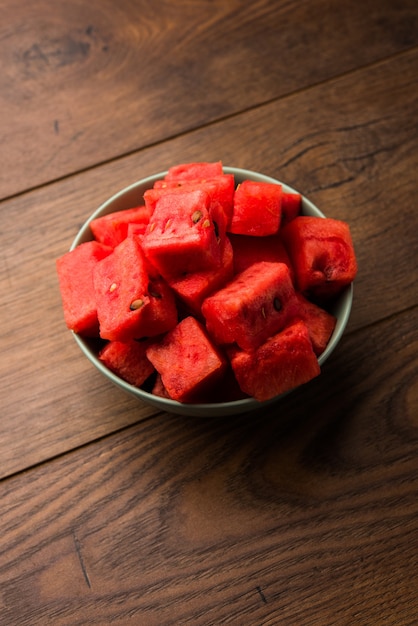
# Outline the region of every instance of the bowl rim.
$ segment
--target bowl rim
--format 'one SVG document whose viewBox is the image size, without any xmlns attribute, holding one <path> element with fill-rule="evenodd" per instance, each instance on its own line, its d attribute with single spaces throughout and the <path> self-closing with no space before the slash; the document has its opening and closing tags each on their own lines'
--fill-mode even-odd
<svg viewBox="0 0 418 626">
<path fill-rule="evenodd" d="M 71 330 L 74 338 L 80 349 L 89 360 L 101 373 L 118 387 L 132 396 L 163 411 L 184 415 L 195 415 L 212 417 L 244 413 L 269 406 L 295 390 L 289 391 L 262 402 L 250 397 L 226 402 L 202 403 L 183 403 L 167 398 L 157 396 L 139 387 L 132 385 L 121 378 L 105 366 L 99 359 L 92 349 L 88 338 L 84 338 Z M 161 179 L 167 174 L 167 170 L 143 178 L 125 187 L 114 194 L 100 205 L 87 219 L 79 230 L 70 247 L 70 251 L 85 241 L 92 240 L 90 224 L 93 219 L 120 209 L 114 209 L 113 205 L 133 193 L 139 188 L 144 189 L 151 187 L 155 181 Z M 321 367 L 336 348 L 344 332 L 350 317 L 354 292 L 354 287 L 352 282 L 341 294 L 338 299 L 338 308 L 340 312 L 337 316 L 337 324 L 325 350 L 318 358 L 318 362 Z M 261 182 L 270 182 L 281 185 L 285 191 L 292 193 L 299 193 L 302 198 L 302 209 L 308 209 L 311 214 L 323 218 L 327 217 L 315 204 L 299 191 L 280 180 L 251 170 L 227 166 L 223 166 L 224 174 L 232 174 L 243 180 L 247 178 Z"/>
</svg>

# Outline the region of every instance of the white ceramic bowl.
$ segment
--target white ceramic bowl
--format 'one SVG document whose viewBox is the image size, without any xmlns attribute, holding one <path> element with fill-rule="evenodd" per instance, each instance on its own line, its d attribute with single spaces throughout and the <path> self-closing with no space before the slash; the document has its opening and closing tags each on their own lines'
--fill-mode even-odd
<svg viewBox="0 0 418 626">
<path fill-rule="evenodd" d="M 261 403 L 252 398 L 220 403 L 190 404 L 183 403 L 160 397 L 131 385 L 110 371 L 98 358 L 97 342 L 82 337 L 73 332 L 74 338 L 84 354 L 103 375 L 122 390 L 132 395 L 138 399 L 162 411 L 190 416 L 206 417 L 223 416 L 238 414 L 256 410 L 275 402 L 282 396 L 278 396 L 266 402 Z M 142 196 L 147 189 L 152 187 L 155 181 L 164 177 L 167 172 L 162 172 L 141 180 L 118 192 L 99 207 L 84 224 L 73 241 L 71 250 L 83 242 L 93 239 L 89 224 L 93 219 L 106 214 L 140 205 L 143 201 Z M 353 285 L 349 285 L 335 302 L 331 311 L 337 319 L 336 326 L 325 351 L 318 358 L 320 366 L 327 360 L 338 344 L 346 327 L 351 311 L 353 295 Z M 253 171 L 230 167 L 224 167 L 224 172 L 234 175 L 236 184 L 248 179 L 263 182 L 281 183 L 285 192 L 298 192 L 280 181 Z M 321 217 L 326 217 L 312 202 L 302 195 L 302 214 Z"/>
</svg>

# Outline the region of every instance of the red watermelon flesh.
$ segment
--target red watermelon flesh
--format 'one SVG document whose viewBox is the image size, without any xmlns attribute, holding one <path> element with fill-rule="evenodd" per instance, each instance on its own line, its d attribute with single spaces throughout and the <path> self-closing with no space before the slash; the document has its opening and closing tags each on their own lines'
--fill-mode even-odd
<svg viewBox="0 0 418 626">
<path fill-rule="evenodd" d="M 232 371 L 228 367 L 226 376 L 225 373 L 216 384 L 210 387 L 209 391 L 205 393 L 201 392 L 198 399 L 201 402 L 207 403 L 212 402 L 228 402 L 243 399 L 248 397 L 240 388 Z M 163 398 L 170 399 L 171 398 L 162 381 L 161 375 L 157 373 L 154 384 L 152 388 L 152 394 Z"/>
<path fill-rule="evenodd" d="M 151 276 L 147 288 L 147 294 L 149 298 L 149 304 L 144 311 L 143 317 L 141 321 L 141 337 L 153 337 L 168 331 L 175 327 L 178 321 L 178 312 L 174 293 L 164 279 L 158 276 Z"/>
<path fill-rule="evenodd" d="M 210 219 L 214 224 L 216 234 L 222 239 L 224 238 L 231 215 L 232 207 L 225 203 L 214 194 L 210 182 L 198 183 L 186 181 L 180 185 L 173 183 L 174 187 L 155 187 L 144 192 L 144 200 L 149 211 L 153 213 L 158 202 L 161 197 L 167 195 L 174 195 L 178 194 L 182 196 L 185 192 L 196 191 L 205 191 L 209 197 L 209 203 L 207 207 Z M 170 185 L 171 183 L 160 182 Z"/>
<path fill-rule="evenodd" d="M 223 174 L 223 166 L 221 161 L 215 162 L 193 162 L 175 165 L 169 168 L 168 173 L 164 176 L 165 180 L 191 180 L 212 178 Z"/>
<path fill-rule="evenodd" d="M 100 325 L 100 336 L 104 339 L 119 341 L 127 341 L 143 336 L 142 324 L 146 308 L 151 305 L 148 293 L 149 276 L 147 270 L 147 262 L 143 254 L 138 238 L 130 237 L 124 240 L 115 248 L 111 254 L 97 264 L 94 271 L 94 288 L 97 306 L 97 312 Z"/>
<path fill-rule="evenodd" d="M 229 228 L 229 232 L 242 235 L 259 236 L 265 236 L 274 234 L 278 232 L 281 220 L 281 208 L 282 186 L 277 184 L 262 182 L 257 182 L 250 180 L 244 180 L 237 188 L 235 192 L 232 216 Z"/>
<path fill-rule="evenodd" d="M 159 198 L 162 192 L 171 190 L 184 188 L 193 189 L 193 188 L 202 189 L 209 194 L 211 201 L 211 205 L 220 204 L 223 210 L 225 225 L 229 224 L 232 215 L 233 201 L 235 190 L 235 180 L 233 174 L 223 174 L 214 178 L 198 180 L 172 181 L 160 180 L 154 183 L 153 190 L 149 190 L 144 194 L 144 198 L 151 210 L 155 207 L 156 200 Z M 222 228 L 222 223 L 219 227 Z"/>
<path fill-rule="evenodd" d="M 297 284 L 300 291 L 311 298 L 326 299 L 332 298 L 340 293 L 342 289 L 353 281 L 357 272 L 357 264 L 350 231 L 347 223 L 336 219 L 307 216 L 299 216 L 281 229 L 281 235 L 290 257 L 293 265 Z"/>
<path fill-rule="evenodd" d="M 92 337 L 98 336 L 99 330 L 96 301 L 94 296 L 93 281 L 93 274 L 96 264 L 113 252 L 111 248 L 95 241 L 89 241 L 81 244 L 73 250 L 66 253 L 57 260 L 56 264 L 63 307 L 64 317 L 67 327 L 75 332 L 85 336 Z"/>
<path fill-rule="evenodd" d="M 285 324 L 287 320 L 287 308 L 294 298 L 294 289 L 287 264 L 281 263 L 260 262 L 254 264 L 236 276 L 225 286 L 204 300 L 202 307 L 202 313 L 206 321 L 207 329 L 216 342 L 222 345 L 236 342 L 243 349 L 255 349 L 260 345 L 271 335 L 279 331 Z"/>
<path fill-rule="evenodd" d="M 306 324 L 301 321 L 297 321 L 271 337 L 255 351 L 245 351 L 235 347 L 228 348 L 228 352 L 235 375 L 242 390 L 249 395 L 260 401 L 265 401 L 291 390 L 309 381 L 320 374 L 320 369 L 317 358 L 313 350 Z"/>
<path fill-rule="evenodd" d="M 285 263 L 289 268 L 292 277 L 293 271 L 288 253 L 279 235 L 274 235 L 263 237 L 256 237 L 230 234 L 229 236 L 233 250 L 234 273 L 238 274 L 257 262 L 263 261 Z"/>
<path fill-rule="evenodd" d="M 165 194 L 158 200 L 146 231 L 142 239 L 142 246 L 146 256 L 163 277 L 167 279 L 194 271 L 198 271 L 218 267 L 221 261 L 221 247 L 212 221 L 209 214 L 210 198 L 206 192 L 199 190 L 193 190 L 180 193 Z"/>
<path fill-rule="evenodd" d="M 142 237 L 145 233 L 148 223 L 149 222 L 145 223 L 129 223 L 128 226 L 127 233 L 127 237 L 132 236 L 138 236 Z"/>
<path fill-rule="evenodd" d="M 304 321 L 308 328 L 309 334 L 315 354 L 318 356 L 324 351 L 328 344 L 337 322 L 336 317 L 321 307 L 305 298 L 301 293 L 295 291 L 295 300 L 289 308 L 288 322 L 292 321 L 296 319 L 300 319 Z"/>
<path fill-rule="evenodd" d="M 149 221 L 150 215 L 149 209 L 145 206 L 140 206 L 134 208 L 118 211 L 93 219 L 90 223 L 90 227 L 94 237 L 98 241 L 104 244 L 114 247 L 120 243 L 127 237 L 129 225 L 132 224 L 141 225 L 143 233 Z"/>
<path fill-rule="evenodd" d="M 301 213 L 302 205 L 302 198 L 301 194 L 297 193 L 282 192 L 282 215 L 281 226 L 283 226 L 291 221 Z"/>
<path fill-rule="evenodd" d="M 164 387 L 172 399 L 182 402 L 194 402 L 198 401 L 207 394 L 214 384 L 221 378 L 226 366 L 225 358 L 209 338 L 203 326 L 194 318 L 190 316 L 180 321 L 176 327 L 164 335 L 160 340 L 150 344 L 146 351 L 147 356 L 161 377 Z"/>
<path fill-rule="evenodd" d="M 152 394 L 163 398 L 170 399 L 170 396 L 165 388 L 161 378 L 161 374 L 157 373 L 154 384 L 152 390 Z"/>
<path fill-rule="evenodd" d="M 231 244 L 228 237 L 224 242 L 224 247 L 221 265 L 217 268 L 206 270 L 199 272 L 193 272 L 170 281 L 170 286 L 177 295 L 186 306 L 189 313 L 193 314 L 200 318 L 201 316 L 201 307 L 204 299 L 212 293 L 225 285 L 233 276 L 233 253 Z"/>
<path fill-rule="evenodd" d="M 99 359 L 114 373 L 132 385 L 139 387 L 151 376 L 155 370 L 153 366 L 146 356 L 146 343 L 131 340 L 127 342 L 112 341 L 106 344 L 99 354 Z"/>
</svg>

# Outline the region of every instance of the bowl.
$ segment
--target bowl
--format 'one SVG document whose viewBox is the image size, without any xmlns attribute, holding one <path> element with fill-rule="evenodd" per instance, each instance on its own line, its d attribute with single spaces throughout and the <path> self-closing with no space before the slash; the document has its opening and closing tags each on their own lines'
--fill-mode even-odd
<svg viewBox="0 0 418 626">
<path fill-rule="evenodd" d="M 242 399 L 228 402 L 193 404 L 187 404 L 160 397 L 128 383 L 109 370 L 98 358 L 99 349 L 96 341 L 84 338 L 73 332 L 74 339 L 84 354 L 99 371 L 111 382 L 121 389 L 144 403 L 162 411 L 188 416 L 205 417 L 225 416 L 245 413 L 261 409 L 276 402 L 285 395 L 294 391 L 288 392 L 264 402 L 260 402 L 252 398 Z M 71 250 L 80 244 L 93 239 L 89 222 L 98 217 L 113 212 L 137 206 L 142 203 L 142 197 L 145 191 L 153 186 L 154 182 L 164 177 L 167 172 L 161 172 L 143 179 L 123 189 L 104 202 L 90 217 L 84 224 L 75 238 L 71 246 Z M 336 326 L 325 351 L 317 358 L 321 367 L 336 348 L 345 330 L 351 311 L 353 296 L 353 287 L 351 283 L 338 297 L 330 311 L 337 319 Z M 281 184 L 286 192 L 301 193 L 293 188 L 278 180 L 254 171 L 231 167 L 224 167 L 224 172 L 234 175 L 236 184 L 248 179 L 260 182 L 265 182 Z M 302 195 L 302 214 L 324 218 L 325 216 L 310 200 Z"/>
</svg>

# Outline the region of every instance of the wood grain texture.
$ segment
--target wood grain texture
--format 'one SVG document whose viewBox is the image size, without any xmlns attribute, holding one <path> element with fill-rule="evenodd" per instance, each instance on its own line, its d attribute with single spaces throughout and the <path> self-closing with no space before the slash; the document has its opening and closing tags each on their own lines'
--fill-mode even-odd
<svg viewBox="0 0 418 626">
<path fill-rule="evenodd" d="M 359 625 L 382 624 L 396 626 L 414 624 L 418 615 L 416 592 L 418 533 L 418 334 L 415 318 L 406 313 L 347 336 L 325 374 L 262 415 L 203 421 L 161 415 L 0 483 L 0 606 L 8 626 L 43 625 L 51 618 L 56 626 L 91 624 L 237 624 Z M 390 350 L 381 350 L 390 337 Z"/>
<path fill-rule="evenodd" d="M 418 12 L 415 0 L 372 0 L 368 2 L 329 0 L 296 3 L 285 0 L 232 1 L 122 0 L 116 4 L 110 0 L 55 2 L 48 0 L 3 0 L 0 11 L 0 197 L 5 197 L 164 140 L 189 130 L 237 113 L 411 48 L 418 43 Z"/>
<path fill-rule="evenodd" d="M 418 5 L 415 0 L 301 0 L 222 1 L 218 0 L 103 0 L 55 2 L 48 0 L 2 0 L 0 10 L 0 626 L 168 625 L 217 626 L 416 626 L 418 619 L 416 584 L 418 573 L 418 219 L 416 210 L 418 158 Z M 359 263 L 352 317 L 340 345 L 324 366 L 322 375 L 267 410 L 226 419 L 180 418 L 147 408 L 108 384 L 82 355 L 64 324 L 54 260 L 68 249 L 79 227 L 104 200 L 130 183 L 180 162 L 221 159 L 227 165 L 257 170 L 283 180 L 308 195 L 328 216 L 346 220 L 351 227 Z"/>
</svg>

